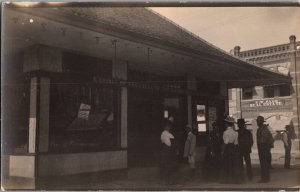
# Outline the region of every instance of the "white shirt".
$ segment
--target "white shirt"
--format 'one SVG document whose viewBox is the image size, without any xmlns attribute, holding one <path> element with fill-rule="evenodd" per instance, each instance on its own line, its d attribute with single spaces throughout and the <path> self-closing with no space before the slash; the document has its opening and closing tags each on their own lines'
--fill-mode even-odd
<svg viewBox="0 0 300 192">
<path fill-rule="evenodd" d="M 226 131 L 224 131 L 223 135 L 223 139 L 225 144 L 232 143 L 236 145 L 238 144 L 238 133 L 235 131 L 234 131 L 233 127 L 228 127 Z"/>
<path fill-rule="evenodd" d="M 169 132 L 165 130 L 164 130 L 161 135 L 161 142 L 165 144 L 170 147 L 171 145 L 171 139 L 174 139 L 174 136 Z"/>
<path fill-rule="evenodd" d="M 276 130 L 275 132 L 272 127 L 268 126 L 267 126 L 269 130 L 272 135 L 273 139 L 275 137 L 277 133 L 276 134 Z"/>
</svg>

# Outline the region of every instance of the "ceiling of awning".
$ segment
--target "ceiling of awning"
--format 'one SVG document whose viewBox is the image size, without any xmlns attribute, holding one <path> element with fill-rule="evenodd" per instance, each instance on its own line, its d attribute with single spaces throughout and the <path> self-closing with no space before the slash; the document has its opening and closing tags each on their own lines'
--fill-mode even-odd
<svg viewBox="0 0 300 192">
<path fill-rule="evenodd" d="M 104 8 L 100 7 L 92 8 L 80 8 L 68 7 L 66 8 L 11 8 L 11 13 L 5 15 L 8 11 L 4 12 L 4 19 L 7 18 L 6 21 L 7 30 L 11 30 L 14 39 L 20 40 L 21 42 L 12 46 L 12 48 L 29 46 L 30 44 L 39 43 L 66 49 L 75 49 L 88 54 L 98 56 L 105 56 L 110 57 L 114 55 L 114 48 L 111 41 L 117 39 L 117 57 L 132 61 L 130 68 L 135 68 L 140 70 L 158 72 L 167 75 L 183 75 L 191 73 L 199 79 L 206 81 L 226 81 L 229 88 L 238 87 L 245 87 L 257 85 L 266 85 L 286 83 L 290 82 L 290 77 L 274 72 L 265 69 L 238 59 L 185 30 L 155 13 L 145 8 Z M 33 18 L 34 23 L 28 23 L 28 18 Z"/>
</svg>

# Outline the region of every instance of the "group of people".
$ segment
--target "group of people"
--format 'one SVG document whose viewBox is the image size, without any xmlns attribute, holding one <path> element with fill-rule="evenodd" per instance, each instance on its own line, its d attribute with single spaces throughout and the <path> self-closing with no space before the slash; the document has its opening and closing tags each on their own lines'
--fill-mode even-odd
<svg viewBox="0 0 300 192">
<path fill-rule="evenodd" d="M 249 181 L 253 180 L 253 175 L 250 155 L 253 144 L 253 139 L 252 134 L 246 127 L 247 122 L 243 119 L 238 119 L 236 123 L 234 117 L 227 116 L 224 120 L 224 124 L 213 123 L 212 125 L 213 129 L 208 136 L 207 148 L 203 168 L 203 173 L 206 179 L 213 181 L 219 181 L 223 183 L 241 183 L 245 180 L 244 175 L 244 160 L 246 165 L 246 174 Z M 179 154 L 178 149 L 178 144 L 171 130 L 173 125 L 174 118 L 172 117 L 165 126 L 161 136 L 162 149 L 161 152 L 161 162 L 160 166 L 162 182 L 166 184 L 174 182 L 174 177 L 176 177 L 176 161 L 174 161 Z M 258 116 L 256 120 L 258 128 L 256 134 L 257 147 L 260 165 L 260 171 L 261 179 L 257 182 L 265 183 L 270 181 L 271 157 L 271 150 L 274 146 L 274 139 L 268 127 L 265 123 L 264 116 Z M 187 125 L 185 129 L 187 134 L 184 148 L 183 157 L 187 159 L 191 170 L 190 174 L 191 178 L 195 178 L 196 162 L 196 151 L 196 137 L 191 126 Z M 287 126 L 285 131 L 282 133 L 282 137 L 284 144 L 286 153 L 285 164 L 285 168 L 290 168 L 290 162 L 291 140 L 289 132 L 289 126 Z M 237 124 L 238 129 L 234 125 Z"/>
<path fill-rule="evenodd" d="M 252 133 L 246 129 L 246 123 L 244 119 L 238 119 L 237 123 L 238 127 L 238 131 L 235 126 L 235 122 L 234 118 L 228 116 L 224 120 L 224 125 L 225 129 L 222 134 L 220 127 L 217 123 L 213 123 L 213 130 L 209 135 L 209 139 L 208 146 L 204 163 L 204 171 L 205 177 L 209 180 L 218 180 L 223 183 L 241 183 L 244 179 L 244 175 L 243 160 L 246 164 L 247 179 L 251 181 L 253 177 L 251 161 L 250 155 L 253 142 Z"/>
</svg>

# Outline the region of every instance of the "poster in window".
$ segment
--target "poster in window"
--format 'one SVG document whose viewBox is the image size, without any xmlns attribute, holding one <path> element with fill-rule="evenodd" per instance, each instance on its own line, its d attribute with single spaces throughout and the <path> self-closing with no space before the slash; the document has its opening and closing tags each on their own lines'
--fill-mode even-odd
<svg viewBox="0 0 300 192">
<path fill-rule="evenodd" d="M 213 128 L 212 125 L 215 121 L 216 123 L 217 118 L 216 111 L 216 107 L 209 107 L 208 111 L 209 115 L 208 114 L 209 122 L 209 131 L 212 131 Z"/>
<path fill-rule="evenodd" d="M 83 103 L 81 103 L 79 108 L 78 117 L 79 119 L 83 119 L 88 120 L 89 114 L 90 114 L 91 106 Z"/>
<path fill-rule="evenodd" d="M 198 126 L 198 132 L 206 132 L 206 123 L 199 123 Z"/>
<path fill-rule="evenodd" d="M 197 105 L 197 121 L 205 121 L 206 120 L 205 115 L 205 105 Z"/>
</svg>

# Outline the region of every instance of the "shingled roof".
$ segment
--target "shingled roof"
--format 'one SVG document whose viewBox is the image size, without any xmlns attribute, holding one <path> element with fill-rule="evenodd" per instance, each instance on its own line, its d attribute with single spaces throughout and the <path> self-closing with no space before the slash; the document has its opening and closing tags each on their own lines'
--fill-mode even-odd
<svg viewBox="0 0 300 192">
<path fill-rule="evenodd" d="M 136 37 L 141 40 L 155 43 L 155 44 L 174 48 L 187 54 L 207 60 L 211 63 L 219 64 L 223 67 L 231 67 L 231 69 L 240 69 L 244 71 L 248 71 L 252 76 L 252 81 L 258 81 L 258 76 L 261 84 L 264 84 L 266 79 L 271 81 L 268 83 L 279 83 L 283 81 L 288 82 L 290 78 L 281 74 L 267 70 L 233 56 L 226 52 L 218 48 L 176 24 L 168 19 L 156 13 L 148 8 L 140 7 L 86 7 L 65 7 L 38 9 L 32 9 L 27 11 L 31 14 L 36 14 L 54 20 L 67 23 L 72 23 L 77 22 L 78 24 L 87 26 L 96 30 L 103 29 L 120 34 L 125 34 L 129 37 Z M 245 85 L 247 80 L 244 79 L 242 84 Z M 237 84 L 231 86 L 241 86 Z"/>
<path fill-rule="evenodd" d="M 56 9 L 43 9 L 43 13 L 50 13 L 53 15 L 61 15 L 63 14 L 72 20 L 76 20 L 78 18 L 94 22 L 111 29 L 115 29 L 129 32 L 147 37 L 160 42 L 161 44 L 165 43 L 176 46 L 178 48 L 184 48 L 191 52 L 198 54 L 204 54 L 207 56 L 219 56 L 236 62 L 237 59 L 233 57 L 226 52 L 216 47 L 168 19 L 148 8 L 140 7 L 61 7 Z"/>
<path fill-rule="evenodd" d="M 169 20 L 154 12 L 147 8 L 137 7 L 116 7 L 112 8 L 104 7 L 98 7 L 90 8 L 84 7 L 78 8 L 63 8 L 59 10 L 67 14 L 82 17 L 86 19 L 101 23 L 105 25 L 116 27 L 125 30 L 132 32 L 141 34 L 158 40 L 172 43 L 189 48 L 196 50 L 203 51 L 209 53 L 207 50 L 211 48 L 208 43 L 198 37 L 198 38 Z"/>
</svg>

